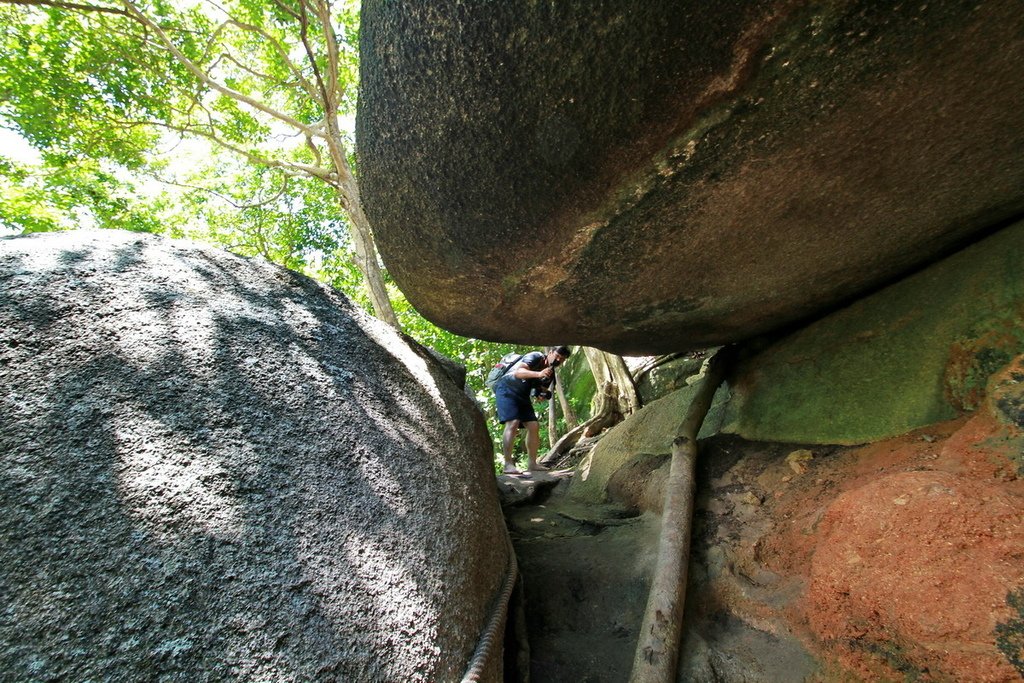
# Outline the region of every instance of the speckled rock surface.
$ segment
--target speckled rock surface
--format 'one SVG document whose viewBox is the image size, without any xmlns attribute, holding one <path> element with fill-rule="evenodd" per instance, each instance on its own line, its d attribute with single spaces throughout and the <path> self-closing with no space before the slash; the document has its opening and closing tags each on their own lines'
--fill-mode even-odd
<svg viewBox="0 0 1024 683">
<path fill-rule="evenodd" d="M 467 398 L 436 362 L 326 288 L 280 268 L 180 242 L 107 230 L 0 239 L 0 679 L 24 681 L 67 680 L 440 681 L 462 676 L 505 575 L 508 560 L 485 427 Z"/>
<path fill-rule="evenodd" d="M 860 0 L 691 3 L 590 1 L 474 3 L 456 0 L 393 3 L 371 0 L 363 3 L 360 110 L 357 127 L 362 195 L 388 269 L 420 312 L 451 331 L 480 338 L 526 343 L 579 343 L 630 354 L 682 351 L 740 339 L 825 312 L 963 245 L 1024 212 L 1024 15 L 1013 2 L 943 0 L 885 5 Z"/>
</svg>

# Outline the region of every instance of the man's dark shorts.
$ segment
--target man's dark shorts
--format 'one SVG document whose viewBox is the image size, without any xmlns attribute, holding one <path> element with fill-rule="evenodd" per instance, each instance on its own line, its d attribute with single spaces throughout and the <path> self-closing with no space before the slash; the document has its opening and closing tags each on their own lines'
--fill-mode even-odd
<svg viewBox="0 0 1024 683">
<path fill-rule="evenodd" d="M 504 423 L 514 420 L 518 420 L 523 423 L 539 421 L 528 396 L 524 399 L 515 393 L 507 390 L 499 384 L 495 391 L 497 414 L 499 422 Z"/>
</svg>

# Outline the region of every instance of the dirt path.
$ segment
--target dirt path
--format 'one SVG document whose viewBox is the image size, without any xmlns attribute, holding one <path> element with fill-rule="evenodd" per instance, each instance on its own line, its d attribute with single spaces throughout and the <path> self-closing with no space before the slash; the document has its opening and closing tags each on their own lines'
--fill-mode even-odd
<svg viewBox="0 0 1024 683">
<path fill-rule="evenodd" d="M 657 518 L 651 515 L 631 516 L 626 510 L 610 506 L 583 506 L 566 498 L 564 485 L 552 491 L 541 491 L 534 502 L 506 508 L 506 516 L 525 584 L 525 612 L 530 645 L 530 680 L 534 683 L 577 681 L 581 683 L 619 682 L 628 679 L 635 641 L 647 595 L 657 533 Z"/>
</svg>

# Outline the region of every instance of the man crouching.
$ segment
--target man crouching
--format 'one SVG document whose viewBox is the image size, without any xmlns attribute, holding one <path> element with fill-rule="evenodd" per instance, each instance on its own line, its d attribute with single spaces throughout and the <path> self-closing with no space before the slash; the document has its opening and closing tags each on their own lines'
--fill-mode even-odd
<svg viewBox="0 0 1024 683">
<path fill-rule="evenodd" d="M 503 440 L 504 474 L 521 474 L 512 456 L 514 442 L 520 427 L 526 427 L 526 446 L 529 458 L 528 471 L 543 471 L 547 469 L 536 462 L 540 439 L 538 419 L 530 400 L 532 394 L 541 401 L 551 397 L 554 384 L 554 368 L 563 363 L 572 353 L 567 346 L 547 347 L 546 352 L 535 351 L 525 354 L 494 386 L 498 420 L 505 425 Z"/>
</svg>

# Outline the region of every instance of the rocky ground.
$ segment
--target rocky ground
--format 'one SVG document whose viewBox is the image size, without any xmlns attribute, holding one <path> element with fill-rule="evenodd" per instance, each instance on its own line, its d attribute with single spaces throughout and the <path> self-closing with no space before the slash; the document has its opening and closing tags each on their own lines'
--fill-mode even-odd
<svg viewBox="0 0 1024 683">
<path fill-rule="evenodd" d="M 1024 673 L 1024 488 L 1013 455 L 1019 445 L 989 413 L 980 413 L 863 447 L 820 447 L 752 442 L 722 434 L 702 442 L 686 615 L 687 627 L 679 681 L 969 680 L 1018 682 Z M 506 513 L 524 576 L 532 681 L 626 681 L 654 560 L 659 518 L 638 499 L 623 499 L 601 506 L 579 504 L 569 494 L 571 473 L 535 476 L 530 484 L 498 481 L 506 491 Z M 619 490 L 643 490 L 664 473 L 655 468 L 642 485 Z"/>
<path fill-rule="evenodd" d="M 618 506 L 583 506 L 566 499 L 565 488 L 572 473 L 564 471 L 538 477 L 540 493 L 529 503 L 507 508 L 507 518 L 524 579 L 525 611 L 530 647 L 530 680 L 536 683 L 573 680 L 585 683 L 627 680 L 632 660 L 633 640 L 643 612 L 657 535 L 657 521 L 653 515 L 640 515 Z"/>
</svg>

